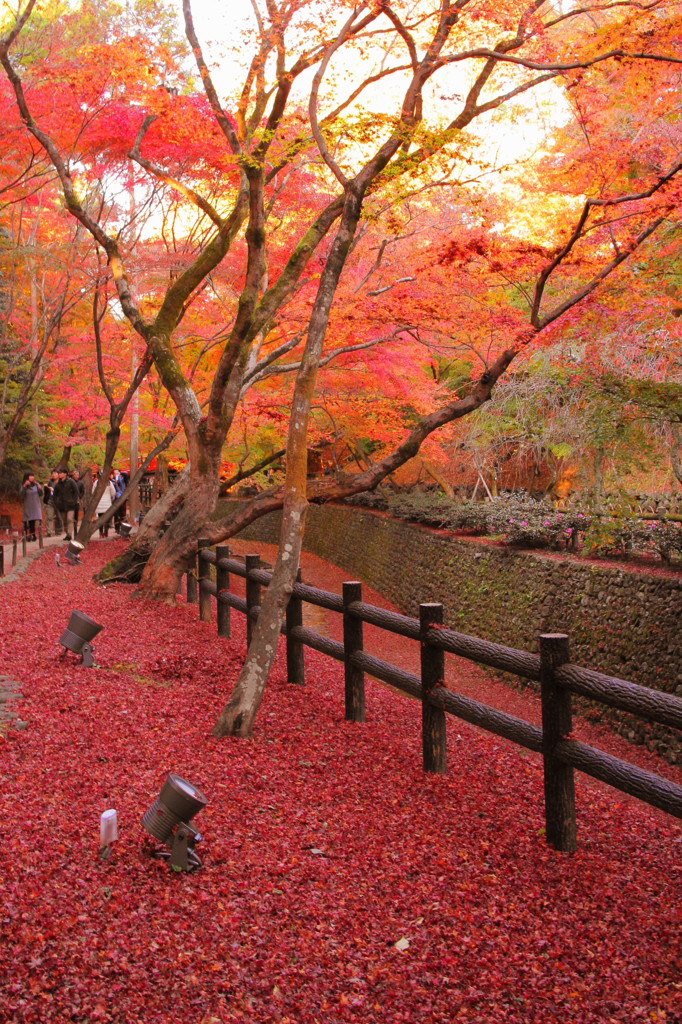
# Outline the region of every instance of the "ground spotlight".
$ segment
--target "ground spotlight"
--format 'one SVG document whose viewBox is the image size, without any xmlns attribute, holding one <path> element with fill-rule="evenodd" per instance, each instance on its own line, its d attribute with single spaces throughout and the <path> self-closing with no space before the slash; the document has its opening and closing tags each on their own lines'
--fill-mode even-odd
<svg viewBox="0 0 682 1024">
<path fill-rule="evenodd" d="M 132 529 L 132 524 L 127 522 L 121 522 L 119 529 L 119 533 L 121 537 L 126 538 L 130 537 Z"/>
<path fill-rule="evenodd" d="M 80 555 L 84 548 L 83 544 L 74 540 L 70 540 L 67 546 L 65 554 L 69 563 L 73 565 L 80 564 Z"/>
<path fill-rule="evenodd" d="M 166 844 L 170 849 L 158 851 L 157 856 L 169 860 L 170 867 L 176 871 L 190 871 L 201 866 L 201 862 L 194 849 L 196 843 L 201 842 L 201 835 L 190 823 L 192 818 L 206 806 L 207 801 L 204 795 L 194 786 L 175 774 L 168 774 L 158 797 L 142 818 L 142 824 L 146 831 L 160 842 Z"/>
<path fill-rule="evenodd" d="M 60 639 L 60 644 L 66 649 L 82 656 L 82 664 L 87 667 L 92 667 L 94 663 L 94 649 L 90 641 L 105 627 L 96 623 L 90 617 L 79 611 L 72 611 L 67 627 Z"/>
</svg>

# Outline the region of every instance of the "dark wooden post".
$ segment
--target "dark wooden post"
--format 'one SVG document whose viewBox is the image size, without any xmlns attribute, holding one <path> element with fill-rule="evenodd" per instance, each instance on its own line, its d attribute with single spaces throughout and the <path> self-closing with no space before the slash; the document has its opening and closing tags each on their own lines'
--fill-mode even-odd
<svg viewBox="0 0 682 1024">
<path fill-rule="evenodd" d="M 202 550 L 210 547 L 210 542 L 206 539 L 199 539 L 198 544 L 198 579 L 199 601 L 199 616 L 201 621 L 211 622 L 211 596 L 207 589 L 202 586 L 202 581 L 206 581 L 210 580 L 210 565 L 206 560 L 201 557 Z"/>
<path fill-rule="evenodd" d="M 12 567 L 16 566 L 17 562 L 17 548 L 18 544 L 16 536 L 14 537 L 12 547 Z"/>
<path fill-rule="evenodd" d="M 221 592 L 229 593 L 230 587 L 230 574 L 228 569 L 221 566 L 219 561 L 230 558 L 230 546 L 222 545 L 216 547 L 216 572 L 217 594 L 217 636 L 229 638 L 231 634 L 231 626 L 230 605 L 220 600 Z"/>
<path fill-rule="evenodd" d="M 358 581 L 349 581 L 342 584 L 342 593 L 344 609 L 343 616 L 345 693 L 345 719 L 348 721 L 365 722 L 365 684 L 364 671 L 352 664 L 351 658 L 354 653 L 363 651 L 363 623 L 360 619 L 349 614 L 348 607 L 351 603 L 362 600 L 362 584 Z"/>
<path fill-rule="evenodd" d="M 445 712 L 440 708 L 431 705 L 428 698 L 433 690 L 444 685 L 444 651 L 427 645 L 425 637 L 428 631 L 433 625 L 441 625 L 443 621 L 443 606 L 439 603 L 421 603 L 420 607 L 422 712 L 422 731 L 423 767 L 426 772 L 445 774 L 447 770 L 447 741 Z"/>
<path fill-rule="evenodd" d="M 539 637 L 541 664 L 541 685 L 546 833 L 547 842 L 559 851 L 570 852 L 576 850 L 576 829 L 574 775 L 573 768 L 557 760 L 553 754 L 555 744 L 572 732 L 571 693 L 555 683 L 555 670 L 569 660 L 569 643 L 567 634 L 546 634 Z"/>
<path fill-rule="evenodd" d="M 0 542 L 0 577 L 4 576 L 5 571 L 4 566 L 4 547 Z"/>
<path fill-rule="evenodd" d="M 44 546 L 43 537 L 42 527 L 42 523 L 40 520 L 37 525 L 37 529 L 39 548 L 42 550 Z"/>
<path fill-rule="evenodd" d="M 251 570 L 260 568 L 260 558 L 258 554 L 245 555 L 246 583 L 247 627 L 247 646 L 250 644 L 257 616 L 255 609 L 260 608 L 260 584 L 248 578 Z"/>
<path fill-rule="evenodd" d="M 25 532 L 22 537 L 22 557 L 26 557 L 27 553 L 27 538 Z"/>
<path fill-rule="evenodd" d="M 292 592 L 287 606 L 285 619 L 286 627 L 286 645 L 287 679 L 289 683 L 303 685 L 305 680 L 304 645 L 292 638 L 292 629 L 303 624 L 303 601 Z M 297 573 L 296 582 L 300 583 L 302 578 L 300 567 Z"/>
</svg>

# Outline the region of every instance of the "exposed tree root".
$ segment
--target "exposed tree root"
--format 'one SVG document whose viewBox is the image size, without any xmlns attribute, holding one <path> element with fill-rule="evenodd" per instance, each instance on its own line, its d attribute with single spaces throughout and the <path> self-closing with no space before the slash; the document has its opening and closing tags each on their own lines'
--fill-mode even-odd
<svg viewBox="0 0 682 1024">
<path fill-rule="evenodd" d="M 130 584 L 139 584 L 150 554 L 130 549 L 122 554 L 110 560 L 100 571 L 95 578 L 100 583 L 105 584 L 119 582 Z"/>
</svg>

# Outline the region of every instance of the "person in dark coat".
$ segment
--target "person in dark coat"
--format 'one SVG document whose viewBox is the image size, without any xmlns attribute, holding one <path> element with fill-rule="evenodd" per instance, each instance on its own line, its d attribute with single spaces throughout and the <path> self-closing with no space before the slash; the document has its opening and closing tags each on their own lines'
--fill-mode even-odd
<svg viewBox="0 0 682 1024">
<path fill-rule="evenodd" d="M 66 468 L 60 468 L 57 473 L 59 478 L 54 490 L 53 499 L 55 507 L 59 512 L 65 527 L 65 533 L 64 540 L 71 540 L 74 534 L 75 516 L 79 501 L 79 493 L 76 483 L 68 476 Z"/>
<path fill-rule="evenodd" d="M 111 471 L 110 480 L 114 487 L 116 500 L 122 495 L 127 485 L 127 481 L 119 470 L 115 469 Z M 125 501 L 114 514 L 114 526 L 116 534 L 120 533 L 120 524 L 125 520 L 126 505 Z"/>
<path fill-rule="evenodd" d="M 35 541 L 37 524 L 42 522 L 42 498 L 43 488 L 36 480 L 32 471 L 24 474 L 21 491 L 23 507 L 22 516 L 25 537 L 29 540 Z"/>
<path fill-rule="evenodd" d="M 74 534 L 78 528 L 79 515 L 82 511 L 84 506 L 85 490 L 85 486 L 83 481 L 80 476 L 80 471 L 75 468 L 72 472 L 71 477 L 78 489 L 79 499 L 75 515 L 74 528 Z"/>
<path fill-rule="evenodd" d="M 46 514 L 47 536 L 58 535 L 61 531 L 62 525 L 60 516 L 54 505 L 53 498 L 54 490 L 59 478 L 57 470 L 52 470 L 49 479 L 43 488 L 43 500 Z"/>
</svg>

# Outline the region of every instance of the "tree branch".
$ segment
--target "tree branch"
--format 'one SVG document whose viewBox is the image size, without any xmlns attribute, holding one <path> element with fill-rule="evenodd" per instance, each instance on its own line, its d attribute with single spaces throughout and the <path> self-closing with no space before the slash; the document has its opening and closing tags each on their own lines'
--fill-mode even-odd
<svg viewBox="0 0 682 1024">
<path fill-rule="evenodd" d="M 193 205 L 197 207 L 210 218 L 217 228 L 222 229 L 224 225 L 224 220 L 209 202 L 201 196 L 193 189 L 185 185 L 176 178 L 164 171 L 161 167 L 142 157 L 140 151 L 140 145 L 149 127 L 157 119 L 157 115 L 146 115 L 135 139 L 132 149 L 128 153 L 129 158 L 135 162 L 149 173 L 173 188 Z"/>
</svg>

